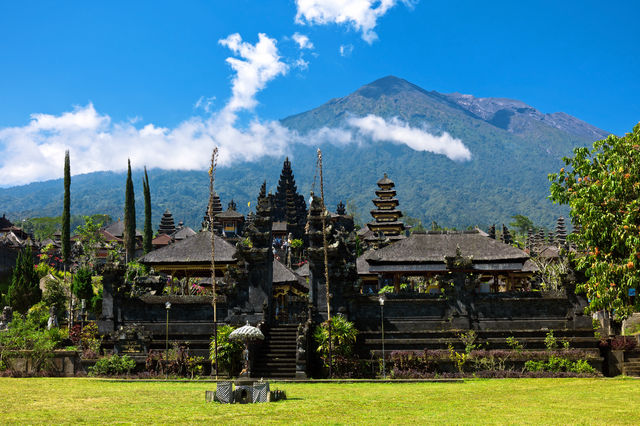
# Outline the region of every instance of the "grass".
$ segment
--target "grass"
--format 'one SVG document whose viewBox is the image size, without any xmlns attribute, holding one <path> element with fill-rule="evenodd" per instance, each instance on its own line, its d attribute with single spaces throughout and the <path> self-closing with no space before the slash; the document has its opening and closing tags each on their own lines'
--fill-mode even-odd
<svg viewBox="0 0 640 426">
<path fill-rule="evenodd" d="M 78 378 L 35 378 L 21 379 L 1 378 L 0 383 L 0 423 L 154 423 L 158 424 L 209 422 L 254 424 L 261 423 L 369 423 L 382 424 L 467 423 L 592 424 L 640 424 L 640 379 L 515 379 L 471 380 L 460 383 L 337 383 L 320 384 L 272 383 L 271 387 L 286 390 L 289 400 L 274 403 L 243 405 L 225 405 L 205 402 L 204 391 L 215 389 L 215 383 L 195 382 L 123 382 Z"/>
</svg>

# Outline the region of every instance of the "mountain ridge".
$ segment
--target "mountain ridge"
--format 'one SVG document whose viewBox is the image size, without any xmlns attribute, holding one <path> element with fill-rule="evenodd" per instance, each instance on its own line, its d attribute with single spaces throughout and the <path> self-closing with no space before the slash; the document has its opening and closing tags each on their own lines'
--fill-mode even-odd
<svg viewBox="0 0 640 426">
<path fill-rule="evenodd" d="M 556 217 L 568 214 L 565 208 L 553 205 L 547 200 L 549 184 L 546 175 L 562 167 L 561 156 L 570 154 L 573 147 L 589 145 L 606 132 L 563 113 L 544 114 L 520 101 L 503 98 L 476 98 L 470 95 L 443 94 L 426 90 L 400 78 L 387 76 L 365 85 L 345 96 L 332 99 L 316 108 L 281 119 L 281 124 L 302 134 L 324 127 L 343 127 L 348 116 L 362 117 L 371 114 L 387 119 L 396 117 L 410 125 L 437 135 L 445 132 L 462 141 L 472 153 L 471 161 L 455 162 L 444 156 L 382 141 L 345 145 L 327 144 L 322 147 L 325 167 L 327 203 L 331 210 L 340 201 L 345 201 L 361 223 L 369 222 L 376 181 L 386 172 L 396 183 L 401 210 L 407 215 L 418 218 L 426 224 L 436 221 L 439 225 L 463 227 L 474 225 L 488 226 L 492 223 L 508 223 L 514 214 L 523 214 L 532 218 L 536 224 L 552 227 Z M 154 226 L 166 208 L 173 212 L 176 222 L 182 220 L 194 229 L 199 228 L 208 198 L 208 177 L 205 171 L 178 171 L 150 169 Z M 261 183 L 267 179 L 268 188 L 275 191 L 283 161 L 283 157 L 265 157 L 254 163 L 245 162 L 219 168 L 216 186 L 224 205 L 233 198 L 242 212 L 248 211 L 247 202 L 253 205 Z M 72 177 L 72 214 L 107 213 L 115 219 L 121 217 L 124 198 L 124 173 L 97 172 Z M 18 220 L 25 217 L 59 215 L 62 209 L 62 180 L 53 180 L 16 187 L 0 189 L 0 202 L 7 214 Z M 299 191 L 306 197 L 312 189 L 315 171 L 315 146 L 293 145 L 289 153 Z M 141 225 L 143 209 L 140 171 L 134 171 L 136 185 L 138 221 Z M 564 130 L 554 125 L 547 116 L 566 117 L 570 125 Z M 513 113 L 501 113 L 496 119 L 496 113 L 506 109 Z"/>
</svg>

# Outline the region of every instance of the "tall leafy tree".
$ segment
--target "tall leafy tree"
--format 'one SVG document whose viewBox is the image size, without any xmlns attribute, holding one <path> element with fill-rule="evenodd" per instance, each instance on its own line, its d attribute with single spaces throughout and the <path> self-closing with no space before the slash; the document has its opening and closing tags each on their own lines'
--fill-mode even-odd
<svg viewBox="0 0 640 426">
<path fill-rule="evenodd" d="M 94 295 L 92 284 L 92 273 L 90 269 L 86 268 L 80 268 L 74 276 L 71 288 L 72 293 L 79 299 L 84 299 L 90 302 Z"/>
<path fill-rule="evenodd" d="M 130 160 L 128 160 L 128 169 L 125 194 L 124 219 L 124 235 L 123 235 L 126 253 L 129 261 L 133 259 L 135 255 L 136 235 L 135 236 L 136 226 L 135 199 L 134 190 L 131 173 L 131 169 Z"/>
<path fill-rule="evenodd" d="M 585 147 L 573 149 L 573 157 L 563 158 L 567 167 L 548 177 L 551 181 L 551 198 L 554 202 L 570 205 L 573 225 L 579 230 L 568 237 L 577 247 L 576 266 L 586 274 L 586 282 L 578 284 L 576 290 L 586 293 L 591 311 L 604 310 L 614 314 L 616 319 L 623 319 L 635 310 L 640 309 L 640 298 L 636 297 L 633 304 L 630 294 L 640 289 L 640 122 L 631 132 L 622 137 L 611 135 L 605 139 L 595 142 L 591 150 Z"/>
<path fill-rule="evenodd" d="M 65 153 L 64 172 L 64 193 L 63 204 L 61 245 L 62 243 L 62 255 L 64 263 L 68 264 L 70 257 L 70 203 L 70 162 L 69 153 L 68 149 Z"/>
<path fill-rule="evenodd" d="M 39 278 L 34 266 L 33 254 L 31 248 L 28 246 L 20 251 L 16 260 L 16 264 L 13 271 L 12 280 L 7 294 L 8 300 L 13 309 L 23 314 L 25 314 L 30 307 L 41 300 L 42 296 L 42 292 L 39 286 Z"/>
<path fill-rule="evenodd" d="M 152 240 L 153 236 L 152 223 L 151 201 L 149 181 L 147 173 L 146 165 L 144 169 L 143 186 L 144 199 L 145 213 L 145 218 L 143 238 L 143 248 L 145 254 L 152 250 Z"/>
</svg>

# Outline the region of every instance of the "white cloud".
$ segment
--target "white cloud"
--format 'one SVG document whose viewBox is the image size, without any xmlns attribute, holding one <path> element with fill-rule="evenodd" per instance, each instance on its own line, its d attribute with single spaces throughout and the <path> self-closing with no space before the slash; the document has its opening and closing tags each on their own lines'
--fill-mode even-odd
<svg viewBox="0 0 640 426">
<path fill-rule="evenodd" d="M 216 99 L 216 97 L 215 96 L 209 97 L 201 96 L 196 102 L 194 105 L 194 109 L 201 109 L 205 112 L 207 113 L 211 113 L 213 105 Z"/>
<path fill-rule="evenodd" d="M 341 45 L 339 49 L 340 55 L 340 56 L 345 57 L 350 57 L 354 49 L 354 46 L 350 44 L 346 44 L 348 45 Z"/>
<path fill-rule="evenodd" d="M 364 40 L 370 44 L 377 39 L 377 35 L 374 30 L 377 24 L 377 20 L 388 12 L 392 7 L 401 2 L 408 6 L 412 6 L 415 1 L 409 0 L 296 0 L 297 12 L 295 20 L 299 24 L 319 25 L 332 24 L 344 24 L 349 25 L 359 32 Z"/>
<path fill-rule="evenodd" d="M 313 49 L 314 47 L 313 43 L 312 43 L 306 35 L 303 35 L 297 32 L 295 33 L 294 33 L 292 37 L 293 39 L 301 50 L 308 49 Z"/>
<path fill-rule="evenodd" d="M 236 74 L 232 82 L 232 97 L 225 107 L 228 112 L 253 109 L 256 104 L 255 96 L 257 92 L 265 88 L 266 84 L 279 75 L 285 75 L 288 71 L 288 65 L 281 61 L 275 41 L 262 33 L 259 34 L 259 41 L 254 45 L 243 41 L 240 35 L 236 33 L 218 41 L 220 44 L 227 47 L 243 59 L 231 57 L 226 59 Z"/>
<path fill-rule="evenodd" d="M 387 141 L 399 144 L 404 144 L 416 151 L 425 151 L 444 155 L 454 161 L 466 161 L 471 159 L 471 153 L 461 140 L 453 137 L 446 132 L 438 136 L 430 133 L 423 129 L 412 127 L 396 118 L 387 121 L 379 116 L 371 115 L 364 117 L 352 117 L 347 120 L 348 125 L 356 128 L 361 135 L 368 137 L 375 141 Z"/>
</svg>

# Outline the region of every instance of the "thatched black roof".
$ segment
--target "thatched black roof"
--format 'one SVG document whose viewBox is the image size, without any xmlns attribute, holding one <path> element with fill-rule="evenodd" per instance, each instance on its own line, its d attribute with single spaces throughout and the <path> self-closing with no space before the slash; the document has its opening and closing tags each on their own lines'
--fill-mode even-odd
<svg viewBox="0 0 640 426">
<path fill-rule="evenodd" d="M 309 277 L 310 275 L 310 273 L 309 262 L 305 263 L 294 271 L 296 274 L 302 277 Z"/>
<path fill-rule="evenodd" d="M 123 238 L 124 228 L 124 222 L 119 220 L 104 228 L 104 230 L 108 232 L 112 235 L 119 238 Z M 137 238 L 138 237 L 142 237 L 142 233 L 138 230 L 136 229 L 135 233 Z"/>
<path fill-rule="evenodd" d="M 370 264 L 410 263 L 443 263 L 446 257 L 456 257 L 456 250 L 458 246 L 463 257 L 472 257 L 474 263 L 517 262 L 525 262 L 529 257 L 524 251 L 484 236 L 475 231 L 453 232 L 430 231 L 426 233 L 415 232 L 411 236 L 369 254 L 366 258 Z"/>
<path fill-rule="evenodd" d="M 188 227 L 183 227 L 177 230 L 172 236 L 175 240 L 182 240 L 197 234 L 193 229 L 187 226 Z"/>
<path fill-rule="evenodd" d="M 175 243 L 150 252 L 138 260 L 142 263 L 151 265 L 156 264 L 199 264 L 211 262 L 211 231 L 203 231 Z M 235 247 L 220 237 L 215 234 L 215 262 L 224 263 L 233 263 L 237 261 L 233 257 L 236 251 Z"/>
<path fill-rule="evenodd" d="M 229 209 L 221 213 L 216 214 L 215 216 L 216 218 L 235 219 L 244 219 L 244 215 L 236 211 L 236 210 Z"/>
</svg>

